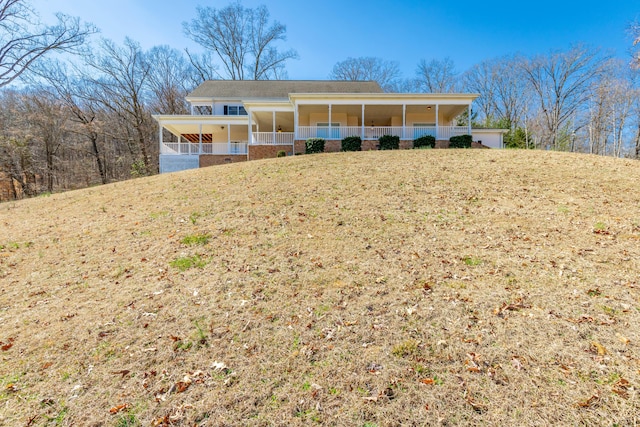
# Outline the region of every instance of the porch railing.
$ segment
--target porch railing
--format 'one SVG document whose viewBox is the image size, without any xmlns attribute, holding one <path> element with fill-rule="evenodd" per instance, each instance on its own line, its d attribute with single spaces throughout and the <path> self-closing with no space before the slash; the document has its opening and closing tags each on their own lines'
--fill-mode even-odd
<svg viewBox="0 0 640 427">
<path fill-rule="evenodd" d="M 227 142 L 205 143 L 201 143 L 202 151 L 200 151 L 200 143 L 182 142 L 163 142 L 161 146 L 161 154 L 177 155 L 198 154 L 220 154 L 224 155 L 237 154 L 243 155 L 248 153 L 247 149 L 248 143 L 245 141 L 241 141 L 237 142 Z"/>
<path fill-rule="evenodd" d="M 315 126 L 298 126 L 298 139 L 321 138 L 328 140 L 339 140 L 349 136 L 359 136 L 365 140 L 376 140 L 385 135 L 391 135 L 400 137 L 401 139 L 412 140 L 427 135 L 433 136 L 437 139 L 447 140 L 453 136 L 467 134 L 469 131 L 467 126 L 438 126 L 436 131 L 436 126 L 421 126 L 417 127 L 409 126 L 404 127 L 400 126 L 365 126 L 364 128 L 360 126 L 341 126 L 337 127 Z"/>
<path fill-rule="evenodd" d="M 293 144 L 294 140 L 294 132 L 252 132 L 252 144 L 273 145 L 289 145 Z"/>
</svg>

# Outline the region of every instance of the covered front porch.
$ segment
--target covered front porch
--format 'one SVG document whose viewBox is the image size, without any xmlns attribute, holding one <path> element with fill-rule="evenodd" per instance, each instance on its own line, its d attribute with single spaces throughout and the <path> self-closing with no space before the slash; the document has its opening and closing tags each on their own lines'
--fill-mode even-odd
<svg viewBox="0 0 640 427">
<path fill-rule="evenodd" d="M 325 94 L 292 94 L 291 98 L 294 103 L 294 140 L 304 140 L 310 138 L 322 138 L 326 140 L 339 140 L 351 136 L 358 136 L 363 140 L 376 140 L 384 135 L 398 136 L 402 140 L 410 141 L 426 135 L 432 136 L 439 140 L 449 140 L 452 136 L 471 134 L 471 104 L 476 95 L 457 94 L 332 94 L 330 99 Z"/>
<path fill-rule="evenodd" d="M 289 146 L 293 145 L 295 136 L 294 121 L 295 113 L 291 104 L 287 101 L 274 101 L 270 102 L 245 102 L 245 107 L 248 113 L 248 120 L 252 127 L 252 130 L 249 135 L 249 145 L 280 145 Z"/>
<path fill-rule="evenodd" d="M 159 137 L 160 155 L 246 155 L 248 151 L 248 130 L 246 117 L 235 118 L 227 116 L 209 116 L 196 115 L 192 116 L 154 116 L 160 126 Z"/>
</svg>

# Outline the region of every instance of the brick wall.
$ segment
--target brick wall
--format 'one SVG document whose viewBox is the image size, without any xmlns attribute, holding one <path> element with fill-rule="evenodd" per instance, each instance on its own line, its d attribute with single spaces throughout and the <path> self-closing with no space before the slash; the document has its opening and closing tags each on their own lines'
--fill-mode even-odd
<svg viewBox="0 0 640 427">
<path fill-rule="evenodd" d="M 249 145 L 248 150 L 248 156 L 249 160 L 256 160 L 270 158 L 276 158 L 279 151 L 284 151 L 288 156 L 292 154 L 292 145 Z M 301 152 L 304 152 L 304 144 L 302 150 Z"/>
<path fill-rule="evenodd" d="M 247 155 L 200 155 L 199 162 L 199 168 L 223 164 L 241 162 L 247 161 Z"/>
</svg>

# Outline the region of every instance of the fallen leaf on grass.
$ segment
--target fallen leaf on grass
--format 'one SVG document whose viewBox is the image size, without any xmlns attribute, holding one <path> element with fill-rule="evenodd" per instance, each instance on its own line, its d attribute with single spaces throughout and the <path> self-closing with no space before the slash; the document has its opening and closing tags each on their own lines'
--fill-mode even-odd
<svg viewBox="0 0 640 427">
<path fill-rule="evenodd" d="M 487 406 L 481 403 L 477 402 L 470 398 L 467 398 L 467 403 L 472 407 L 474 411 L 480 414 L 482 414 L 486 412 L 488 408 Z"/>
<path fill-rule="evenodd" d="M 6 391 L 9 392 L 14 392 L 18 391 L 18 387 L 14 384 L 13 383 L 9 383 L 5 388 Z"/>
<path fill-rule="evenodd" d="M 181 393 L 187 390 L 192 383 L 191 381 L 185 382 L 187 381 L 180 381 L 175 384 L 175 392 L 177 393 Z"/>
<path fill-rule="evenodd" d="M 596 353 L 601 356 L 606 355 L 607 353 L 607 351 L 605 347 L 601 344 L 595 341 L 591 342 L 592 347 L 592 351 Z"/>
<path fill-rule="evenodd" d="M 127 403 L 119 405 L 118 405 L 111 408 L 109 411 L 112 414 L 116 414 L 122 411 L 123 410 L 127 409 L 131 406 Z"/>
<path fill-rule="evenodd" d="M 522 370 L 523 368 L 522 362 L 519 360 L 518 356 L 513 356 L 511 362 L 512 365 L 514 369 L 515 369 L 518 371 Z"/>
<path fill-rule="evenodd" d="M 579 402 L 576 406 L 580 407 L 581 408 L 589 408 L 595 404 L 600 399 L 599 395 L 595 394 L 589 398 L 584 401 Z"/>
<path fill-rule="evenodd" d="M 628 394 L 629 390 L 633 388 L 628 380 L 624 379 L 625 378 L 620 378 L 612 387 L 612 392 L 626 399 L 630 396 Z"/>
<path fill-rule="evenodd" d="M 128 370 L 122 370 L 118 371 L 113 371 L 112 374 L 116 375 L 120 375 L 124 378 L 126 375 L 130 373 L 130 371 Z"/>
<path fill-rule="evenodd" d="M 435 384 L 435 380 L 431 378 L 424 378 L 426 379 L 421 379 L 420 382 L 424 384 L 431 385 Z"/>
<path fill-rule="evenodd" d="M 3 351 L 7 351 L 13 346 L 13 342 L 16 340 L 13 338 L 8 338 L 7 342 L 0 341 L 0 349 Z"/>
<path fill-rule="evenodd" d="M 223 362 L 214 361 L 211 366 L 214 370 L 215 371 L 219 371 L 227 369 L 227 365 Z"/>
<path fill-rule="evenodd" d="M 372 374 L 377 375 L 379 375 L 381 370 L 383 369 L 383 366 L 372 362 L 367 367 L 367 371 Z"/>
<path fill-rule="evenodd" d="M 628 345 L 630 342 L 630 340 L 619 333 L 616 333 L 616 337 L 625 345 Z"/>
<path fill-rule="evenodd" d="M 500 317 L 506 317 L 506 312 L 511 311 L 519 311 L 519 310 L 531 308 L 531 306 L 523 303 L 522 299 L 518 299 L 513 303 L 510 304 L 504 303 L 498 308 L 494 309 L 494 314 Z"/>
<path fill-rule="evenodd" d="M 465 366 L 467 367 L 467 371 L 476 373 L 480 373 L 481 371 L 480 367 L 478 363 L 479 362 L 479 358 L 477 354 L 470 352 L 472 353 L 467 353 L 467 360 L 465 360 Z"/>
</svg>

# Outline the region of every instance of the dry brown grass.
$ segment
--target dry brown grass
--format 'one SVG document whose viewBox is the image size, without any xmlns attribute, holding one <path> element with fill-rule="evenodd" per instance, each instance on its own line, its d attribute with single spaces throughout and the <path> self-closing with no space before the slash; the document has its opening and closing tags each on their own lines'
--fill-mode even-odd
<svg viewBox="0 0 640 427">
<path fill-rule="evenodd" d="M 12 426 L 325 425 L 381 426 L 414 425 L 637 425 L 639 421 L 640 351 L 640 162 L 558 153 L 481 150 L 422 150 L 326 154 L 238 164 L 154 177 L 0 205 L 0 425 Z M 183 271 L 187 258 L 200 263 Z"/>
</svg>

